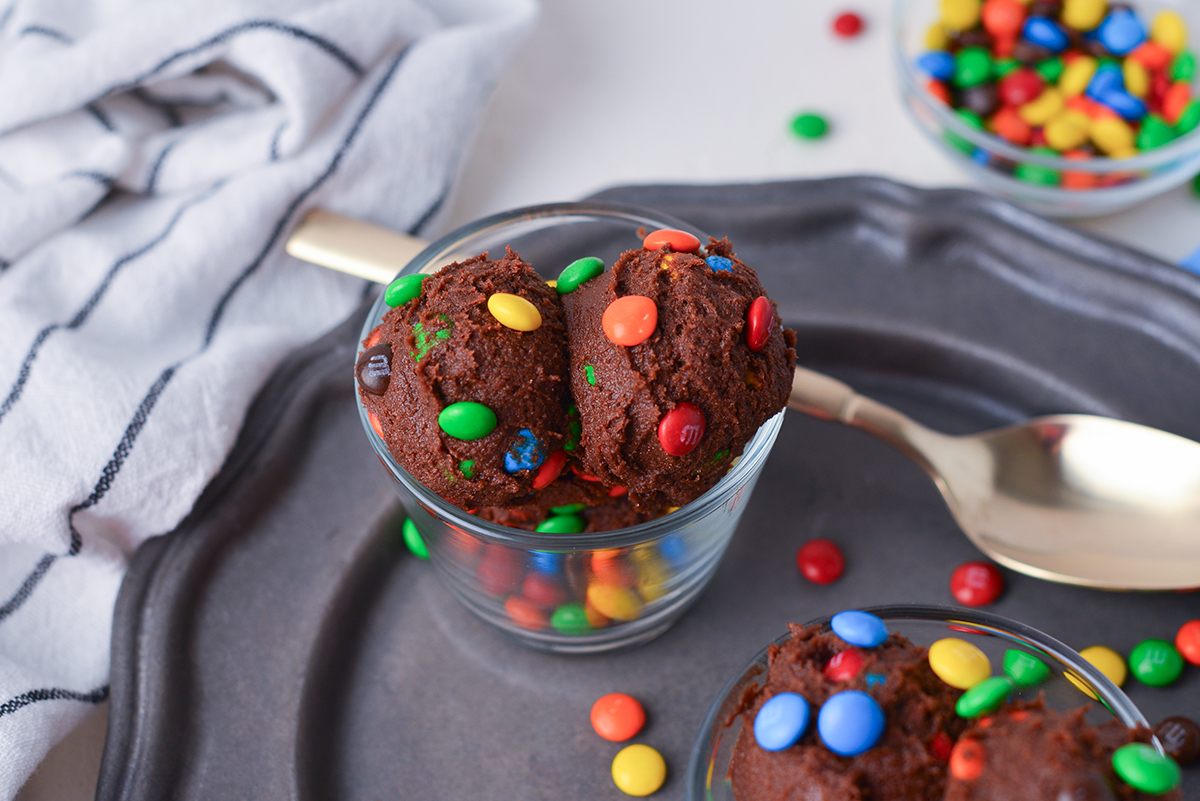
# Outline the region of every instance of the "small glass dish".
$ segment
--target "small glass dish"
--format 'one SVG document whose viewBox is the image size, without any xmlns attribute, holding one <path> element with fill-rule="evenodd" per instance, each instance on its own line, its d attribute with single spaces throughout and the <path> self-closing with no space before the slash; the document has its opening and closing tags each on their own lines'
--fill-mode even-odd
<svg viewBox="0 0 1200 801">
<path fill-rule="evenodd" d="M 1003 675 L 1004 653 L 1012 648 L 1037 656 L 1051 669 L 1049 678 L 1031 687 L 1016 687 L 1008 698 L 1032 700 L 1043 693 L 1046 706 L 1061 712 L 1091 704 L 1086 720 L 1095 726 L 1116 718 L 1129 727 L 1149 725 L 1146 719 L 1122 691 L 1074 650 L 1048 635 L 1020 623 L 982 611 L 940 606 L 905 606 L 895 605 L 863 609 L 883 619 L 890 633 L 900 633 L 915 644 L 927 647 L 938 640 L 951 637 L 965 640 L 979 647 L 990 659 L 993 675 Z M 747 690 L 760 687 L 768 671 L 768 648 L 764 648 L 726 685 L 710 708 L 688 761 L 686 798 L 690 801 L 728 801 L 734 798 L 732 786 L 727 777 L 735 743 L 742 728 L 742 715 L 737 713 Z M 830 617 L 823 617 L 805 624 L 821 626 L 822 631 L 830 631 Z M 790 637 L 790 633 L 777 638 L 773 644 L 782 646 Z"/>
<path fill-rule="evenodd" d="M 893 41 L 897 75 L 903 103 L 924 132 L 987 191 L 1040 213 L 1058 217 L 1087 217 L 1116 212 L 1185 183 L 1200 171 L 1200 127 L 1164 145 L 1128 158 L 1097 157 L 1082 161 L 1041 154 L 965 124 L 952 108 L 926 90 L 927 77 L 916 69 L 916 60 L 926 51 L 925 32 L 939 17 L 939 0 L 895 0 L 893 11 Z M 1184 18 L 1193 37 L 1200 36 L 1200 4 L 1192 0 L 1148 0 L 1135 4 L 1135 10 L 1145 23 L 1160 9 L 1174 9 Z M 1044 185 L 1016 177 L 1026 171 L 1044 176 L 1071 177 L 1074 189 L 1061 185 Z M 1194 52 L 1196 41 L 1189 43 Z"/>
<path fill-rule="evenodd" d="M 728 473 L 700 498 L 665 516 L 631 527 L 596 533 L 539 533 L 492 524 L 450 504 L 418 482 L 395 461 L 372 425 L 356 390 L 363 428 L 423 541 L 442 581 L 473 614 L 529 647 L 563 653 L 594 653 L 634 645 L 658 636 L 677 620 L 710 580 L 737 525 L 782 423 L 782 411 L 763 424 Z M 508 244 L 548 280 L 577 258 L 596 255 L 610 266 L 622 252 L 639 247 L 647 232 L 664 228 L 685 229 L 707 243 L 707 235 L 680 220 L 634 207 L 599 203 L 563 203 L 519 209 L 478 220 L 429 245 L 400 274 L 435 271 L 445 264 L 490 251 L 494 259 Z M 522 589 L 525 578 L 534 572 L 550 577 L 560 593 L 555 600 L 531 605 Z M 590 590 L 608 592 L 622 612 L 620 618 L 587 615 L 584 602 Z M 381 294 L 365 319 L 358 348 L 388 310 Z"/>
</svg>

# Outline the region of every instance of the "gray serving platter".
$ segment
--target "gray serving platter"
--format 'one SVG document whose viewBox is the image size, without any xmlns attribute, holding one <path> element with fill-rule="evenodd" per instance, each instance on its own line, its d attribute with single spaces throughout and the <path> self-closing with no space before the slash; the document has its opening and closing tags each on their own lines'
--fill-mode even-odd
<svg viewBox="0 0 1200 801">
<path fill-rule="evenodd" d="M 648 724 L 635 739 L 661 751 L 669 776 L 656 798 L 682 799 L 688 757 L 709 704 L 728 679 L 791 620 L 801 622 L 846 608 L 891 603 L 953 604 L 948 578 L 957 565 L 981 556 L 956 528 L 934 487 L 915 464 L 867 434 L 790 413 L 725 560 L 698 603 L 664 636 L 637 649 L 591 657 L 550 656 L 514 644 L 469 615 L 400 542 L 395 496 L 361 429 L 353 401 L 352 364 L 363 310 L 322 339 L 290 356 L 258 397 L 229 461 L 180 528 L 139 548 L 119 594 L 114 630 L 110 716 L 97 799 L 619 799 L 609 768 L 620 746 L 595 736 L 587 716 L 593 700 L 613 690 L 635 695 L 648 709 Z M 762 185 L 626 187 L 604 192 L 598 199 L 659 209 L 733 241 L 741 257 L 756 268 L 787 324 L 798 332 L 799 362 L 826 370 L 937 429 L 963 434 L 1044 413 L 1084 412 L 1123 417 L 1200 440 L 1200 278 L 1144 255 L 1065 229 L 978 193 L 920 190 L 869 177 Z M 989 610 L 1039 628 L 1078 649 L 1100 643 L 1126 653 L 1144 637 L 1171 638 L 1183 621 L 1200 616 L 1200 594 L 1114 593 L 1048 583 L 1006 570 L 1007 591 Z M 1172 688 L 1125 687 L 1152 723 L 1172 713 L 1200 719 L 1200 668 L 1190 667 Z M 795 569 L 795 550 L 816 535 L 837 540 L 848 557 L 845 577 L 828 587 L 806 583 Z M 1200 769 L 1185 769 L 1185 797 L 1200 800 Z"/>
</svg>

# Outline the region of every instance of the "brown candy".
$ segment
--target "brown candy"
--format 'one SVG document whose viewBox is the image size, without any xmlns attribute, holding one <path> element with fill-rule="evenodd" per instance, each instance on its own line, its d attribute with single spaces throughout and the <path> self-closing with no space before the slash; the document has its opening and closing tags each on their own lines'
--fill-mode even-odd
<svg viewBox="0 0 1200 801">
<path fill-rule="evenodd" d="M 1154 729 L 1154 733 L 1168 755 L 1181 765 L 1189 763 L 1200 757 L 1200 725 L 1185 716 L 1171 716 L 1158 723 Z"/>
<path fill-rule="evenodd" d="M 380 396 L 384 395 L 390 382 L 392 349 L 390 344 L 382 343 L 367 349 L 360 355 L 356 365 L 356 373 L 359 384 L 365 392 Z"/>
<path fill-rule="evenodd" d="M 963 107 L 984 118 L 991 116 L 999 107 L 1000 101 L 996 84 L 991 82 L 987 82 L 963 89 L 959 95 L 959 104 Z"/>
<path fill-rule="evenodd" d="M 1062 7 L 1062 3 L 1055 0 L 1034 0 L 1029 7 L 1028 16 L 1033 17 L 1045 17 L 1057 19 L 1061 13 Z"/>
<path fill-rule="evenodd" d="M 1048 48 L 1034 44 L 1024 39 L 1019 39 L 1013 47 L 1011 57 L 1022 63 L 1029 65 L 1043 61 L 1052 57 L 1053 53 Z"/>
</svg>

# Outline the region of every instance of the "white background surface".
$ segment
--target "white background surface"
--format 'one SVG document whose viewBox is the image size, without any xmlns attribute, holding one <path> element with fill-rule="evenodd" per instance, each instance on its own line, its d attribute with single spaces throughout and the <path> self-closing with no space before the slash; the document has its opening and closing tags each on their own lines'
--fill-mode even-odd
<svg viewBox="0 0 1200 801">
<path fill-rule="evenodd" d="M 499 84 L 485 112 L 480 131 L 465 158 L 459 183 L 430 237 L 489 213 L 529 204 L 577 199 L 598 190 L 626 183 L 736 183 L 871 173 L 922 186 L 969 186 L 969 178 L 927 140 L 902 109 L 895 86 L 888 35 L 890 0 L 743 0 L 737 4 L 705 0 L 545 0 L 539 25 Z M 1200 245 L 1200 199 L 1184 186 L 1129 211 L 1073 224 L 1176 262 Z M 21 794 L 22 801 L 92 799 L 103 743 L 105 706 L 53 752 Z M 817 111 L 829 119 L 832 131 L 824 140 L 806 143 L 790 133 L 789 121 L 801 110 Z M 866 18 L 867 30 L 852 41 L 834 37 L 829 24 L 838 12 L 853 9 Z"/>
</svg>

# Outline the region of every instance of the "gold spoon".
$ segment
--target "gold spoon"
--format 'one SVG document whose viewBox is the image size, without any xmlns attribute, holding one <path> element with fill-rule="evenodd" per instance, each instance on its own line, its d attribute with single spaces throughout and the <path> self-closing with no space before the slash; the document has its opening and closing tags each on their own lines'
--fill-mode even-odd
<svg viewBox="0 0 1200 801">
<path fill-rule="evenodd" d="M 1048 580 L 1111 589 L 1163 590 L 1200 587 L 1200 443 L 1126 421 L 1087 415 L 1060 415 L 1034 419 L 1018 425 L 969 436 L 950 436 L 928 429 L 891 408 L 854 392 L 848 385 L 822 374 L 797 366 L 788 407 L 824 419 L 841 422 L 875 434 L 916 461 L 932 477 L 954 517 L 969 539 L 989 557 L 1018 571 Z M 386 284 L 425 247 L 426 242 L 361 221 L 314 209 L 294 231 L 286 246 L 292 256 Z"/>
</svg>

